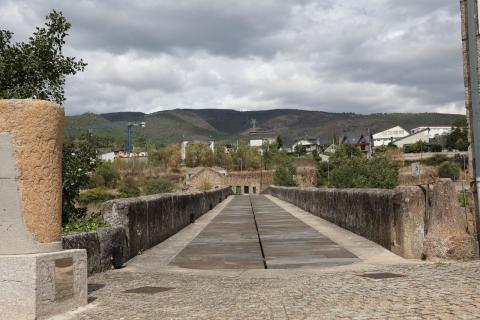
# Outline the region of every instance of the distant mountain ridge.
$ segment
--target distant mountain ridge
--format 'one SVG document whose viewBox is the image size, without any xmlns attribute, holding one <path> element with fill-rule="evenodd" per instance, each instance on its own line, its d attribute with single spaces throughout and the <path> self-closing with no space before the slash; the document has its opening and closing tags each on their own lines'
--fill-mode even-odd
<svg viewBox="0 0 480 320">
<path fill-rule="evenodd" d="M 421 126 L 449 126 L 456 120 L 465 119 L 464 115 L 432 113 L 381 113 L 366 115 L 350 113 L 335 113 L 290 109 L 279 109 L 259 111 L 247 111 L 243 112 L 229 109 L 176 109 L 146 114 L 139 112 L 125 112 L 98 114 L 89 113 L 75 116 L 67 116 L 65 130 L 67 136 L 75 137 L 89 130 L 100 136 L 111 136 L 117 141 L 126 141 L 126 127 L 128 122 L 135 122 L 146 121 L 146 127 L 141 129 L 136 128 L 135 138 L 141 137 L 148 139 L 157 144 L 180 142 L 184 137 L 195 136 L 211 137 L 217 140 L 235 141 L 245 135 L 251 127 L 251 121 L 255 118 L 258 127 L 270 130 L 281 136 L 287 144 L 291 144 L 295 139 L 303 137 L 319 137 L 323 143 L 330 143 L 334 137 L 339 135 L 344 131 L 356 131 L 368 128 L 374 133 L 382 131 L 398 125 L 408 130 Z"/>
</svg>

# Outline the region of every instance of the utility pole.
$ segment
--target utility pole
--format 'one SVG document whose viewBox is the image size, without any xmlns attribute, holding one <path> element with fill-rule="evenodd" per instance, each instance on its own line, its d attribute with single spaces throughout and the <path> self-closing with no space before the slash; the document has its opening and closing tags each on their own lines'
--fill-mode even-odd
<svg viewBox="0 0 480 320">
<path fill-rule="evenodd" d="M 480 234 L 479 222 L 480 212 L 479 208 L 480 200 L 480 132 L 479 77 L 478 59 L 479 35 L 478 5 L 476 0 L 460 0 L 462 24 L 462 38 L 464 61 L 464 77 L 467 117 L 470 147 L 469 148 L 469 176 L 471 188 L 474 194 L 475 206 L 475 223 L 477 230 L 477 239 Z"/>
</svg>

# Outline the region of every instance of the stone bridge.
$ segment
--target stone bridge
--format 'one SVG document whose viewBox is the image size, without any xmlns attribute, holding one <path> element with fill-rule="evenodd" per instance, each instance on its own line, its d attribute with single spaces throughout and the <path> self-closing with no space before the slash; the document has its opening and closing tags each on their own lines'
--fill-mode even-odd
<svg viewBox="0 0 480 320">
<path fill-rule="evenodd" d="M 61 319 L 314 319 L 386 319 L 429 319 L 437 316 L 441 319 L 474 319 L 480 310 L 480 276 L 477 263 L 434 264 L 417 260 L 407 260 L 375 243 L 313 215 L 291 204 L 269 195 L 231 196 L 176 234 L 129 260 L 123 268 L 96 274 L 89 278 L 89 305 L 66 315 Z"/>
</svg>

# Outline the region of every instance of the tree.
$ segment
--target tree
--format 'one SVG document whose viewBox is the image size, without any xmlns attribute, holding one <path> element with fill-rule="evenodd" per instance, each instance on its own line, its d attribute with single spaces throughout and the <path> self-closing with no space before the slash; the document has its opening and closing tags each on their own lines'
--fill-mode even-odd
<svg viewBox="0 0 480 320">
<path fill-rule="evenodd" d="M 79 197 L 80 189 L 87 187 L 90 181 L 89 174 L 95 169 L 97 164 L 96 157 L 96 151 L 91 141 L 93 135 L 87 134 L 81 137 L 78 141 L 72 141 L 65 143 L 63 148 L 62 169 L 62 220 L 65 224 L 77 218 L 80 218 L 87 210 L 83 208 L 77 208 L 76 205 Z"/>
<path fill-rule="evenodd" d="M 261 156 L 257 149 L 248 145 L 248 143 L 244 141 L 241 141 L 238 146 L 236 150 L 232 155 L 235 165 L 235 169 L 240 170 L 240 169 L 247 170 L 258 170 L 261 166 Z"/>
<path fill-rule="evenodd" d="M 446 137 L 446 141 L 445 145 L 449 150 L 456 149 L 460 151 L 468 151 L 468 133 L 466 119 L 461 119 L 452 123 L 452 132 Z"/>
<path fill-rule="evenodd" d="M 278 186 L 283 186 L 292 187 L 297 186 L 297 184 L 294 178 L 296 174 L 296 170 L 292 163 L 288 161 L 286 161 L 278 167 L 275 171 L 273 178 L 273 183 Z"/>
<path fill-rule="evenodd" d="M 281 137 L 282 136 L 277 136 L 276 141 L 277 148 L 279 149 L 283 148 L 284 145 L 283 140 Z"/>
<path fill-rule="evenodd" d="M 213 165 L 214 161 L 214 156 L 213 152 L 207 143 L 202 141 L 197 141 L 187 146 L 186 161 L 187 166 L 192 167 L 202 166 L 209 167 Z"/>
<path fill-rule="evenodd" d="M 329 167 L 330 175 L 330 185 L 337 188 L 380 188 L 391 189 L 396 187 L 399 182 L 398 176 L 399 176 L 397 163 L 390 159 L 384 154 L 376 154 L 373 158 L 369 159 L 362 153 L 352 146 L 346 145 L 340 145 L 336 152 L 331 158 Z M 317 168 L 318 172 L 317 176 L 318 184 L 325 185 L 325 179 L 328 168 L 324 163 Z"/>
<path fill-rule="evenodd" d="M 0 98 L 8 99 L 13 98 L 31 98 L 48 100 L 63 104 L 65 100 L 64 91 L 65 79 L 67 75 L 73 75 L 79 71 L 83 71 L 87 64 L 81 59 L 77 61 L 75 57 L 65 57 L 62 52 L 63 46 L 71 25 L 61 13 L 54 10 L 46 18 L 45 27 L 37 27 L 28 42 L 19 42 L 11 44 L 13 33 L 6 30 L 0 30 Z"/>
<path fill-rule="evenodd" d="M 294 152 L 298 155 L 301 156 L 306 154 L 306 147 L 300 144 L 298 144 L 295 148 Z"/>
</svg>

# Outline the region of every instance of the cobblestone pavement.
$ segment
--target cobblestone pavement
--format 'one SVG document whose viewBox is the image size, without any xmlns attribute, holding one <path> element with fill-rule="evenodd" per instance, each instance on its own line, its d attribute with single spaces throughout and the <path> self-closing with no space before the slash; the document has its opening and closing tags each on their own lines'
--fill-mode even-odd
<svg viewBox="0 0 480 320">
<path fill-rule="evenodd" d="M 325 271 L 318 273 L 314 271 L 279 270 L 246 271 L 232 274 L 177 272 L 139 273 L 113 271 L 98 275 L 89 280 L 92 285 L 106 285 L 90 294 L 90 299 L 94 300 L 89 308 L 76 315 L 75 319 L 388 319 L 478 319 L 480 315 L 480 262 L 471 263 L 411 265 L 370 268 L 368 272 L 392 272 L 406 277 L 378 280 L 361 277 L 364 271 Z M 143 286 L 159 286 L 173 289 L 152 295 L 126 293 L 122 291 Z"/>
<path fill-rule="evenodd" d="M 194 224 L 161 244 L 130 261 L 126 268 L 95 275 L 89 279 L 89 306 L 57 319 L 206 319 L 409 319 L 480 319 L 480 262 L 450 263 L 422 263 L 403 260 L 377 245 L 281 201 L 270 198 L 277 204 L 305 223 L 339 243 L 359 257 L 362 261 L 345 266 L 321 268 L 315 267 L 295 269 L 266 269 L 195 270 L 169 265 L 172 260 L 215 219 L 232 198 L 202 217 Z M 156 293 L 128 293 L 124 291 L 142 287 L 157 287 L 161 291 Z M 390 273 L 401 277 L 374 279 L 363 276 L 367 274 L 376 274 L 381 277 L 390 275 L 384 273 Z"/>
</svg>

